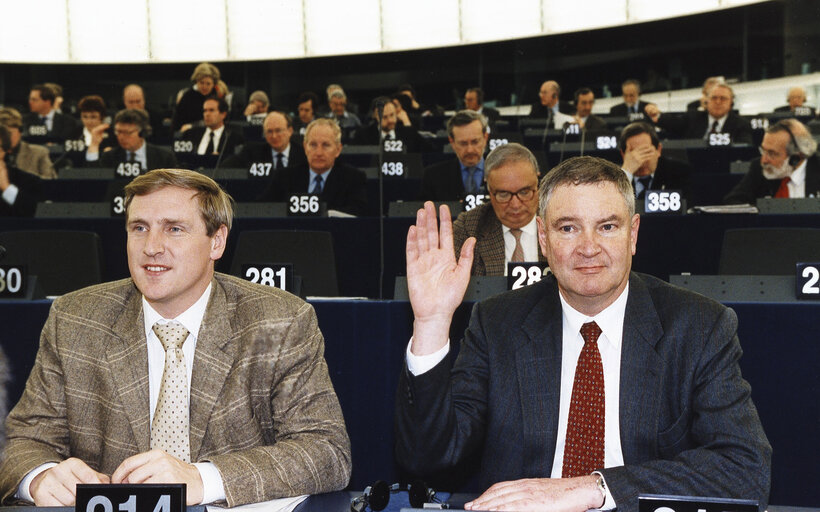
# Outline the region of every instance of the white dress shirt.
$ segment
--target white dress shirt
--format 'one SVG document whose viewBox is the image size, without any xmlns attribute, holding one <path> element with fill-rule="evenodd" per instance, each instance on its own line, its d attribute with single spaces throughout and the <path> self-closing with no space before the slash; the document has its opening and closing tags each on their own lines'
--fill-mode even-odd
<svg viewBox="0 0 820 512">
<path fill-rule="evenodd" d="M 166 323 L 175 319 L 190 332 L 182 347 L 185 360 L 189 391 L 190 386 L 197 339 L 201 324 L 204 317 L 210 295 L 212 285 L 209 284 L 202 296 L 189 308 L 174 319 L 165 319 L 142 297 L 144 324 L 144 331 L 146 336 L 148 356 L 149 390 L 150 418 L 152 422 L 157 404 L 165 365 L 165 350 L 153 330 L 153 325 L 157 322 Z M 225 499 L 224 485 L 220 474 L 213 463 L 193 463 L 199 472 L 203 483 L 203 504 Z M 32 470 L 21 482 L 15 497 L 34 502 L 30 492 L 31 481 L 40 473 L 56 465 L 55 463 L 46 463 Z"/>
<path fill-rule="evenodd" d="M 278 154 L 282 154 L 282 167 L 288 167 L 290 148 L 291 150 L 291 145 L 289 144 L 283 151 L 279 152 L 272 148 L 271 147 L 272 159 L 275 166 L 276 162 L 276 158 Z"/>
<path fill-rule="evenodd" d="M 210 140 L 211 133 L 214 133 L 214 138 L 213 151 L 218 151 L 219 145 L 220 140 L 225 128 L 224 124 L 215 130 L 207 127 L 205 131 L 197 149 L 197 155 L 204 155 Z"/>
<path fill-rule="evenodd" d="M 789 198 L 802 198 L 806 197 L 806 193 L 805 186 L 807 159 L 804 159 L 802 163 L 793 171 L 789 177 L 790 179 L 787 185 L 789 192 Z"/>
<path fill-rule="evenodd" d="M 704 138 L 708 138 L 708 137 L 711 132 L 712 126 L 716 120 L 718 124 L 716 128 L 716 133 L 721 133 L 724 125 L 729 115 L 727 114 L 720 118 L 714 118 L 710 113 L 708 116 L 708 120 L 705 135 L 704 133 Z"/>
<path fill-rule="evenodd" d="M 539 261 L 538 255 L 539 249 L 537 234 L 537 229 L 536 218 L 534 215 L 530 222 L 521 228 L 520 242 L 524 253 L 524 262 L 535 262 Z M 511 260 L 515 247 L 515 237 L 510 231 L 509 227 L 502 225 L 503 237 L 504 237 L 505 255 L 504 275 L 507 276 L 507 265 Z"/>
<path fill-rule="evenodd" d="M 624 462 L 620 439 L 619 416 L 619 395 L 620 361 L 625 311 L 629 288 L 628 284 L 620 296 L 608 307 L 592 318 L 573 309 L 559 292 L 562 308 L 562 363 L 558 426 L 555 453 L 550 478 L 561 478 L 568 420 L 576 367 L 584 342 L 580 332 L 581 325 L 594 320 L 603 331 L 597 343 L 601 356 L 604 375 L 605 411 L 605 445 L 604 468 L 622 466 Z M 410 348 L 412 344 L 412 338 L 406 349 L 406 360 L 408 369 L 412 375 L 416 376 L 430 370 L 446 357 L 450 348 L 449 342 L 437 352 L 423 356 L 412 355 Z M 602 510 L 609 510 L 617 506 L 607 486 L 607 493 Z"/>
<path fill-rule="evenodd" d="M 144 140 L 142 144 L 135 152 L 135 161 L 140 164 L 140 169 L 147 170 L 147 147 Z M 89 149 L 86 153 L 86 160 L 89 162 L 94 162 L 99 160 L 100 152 L 96 152 L 92 153 Z M 127 163 L 128 155 L 129 151 L 125 150 L 126 156 L 126 161 Z"/>
</svg>

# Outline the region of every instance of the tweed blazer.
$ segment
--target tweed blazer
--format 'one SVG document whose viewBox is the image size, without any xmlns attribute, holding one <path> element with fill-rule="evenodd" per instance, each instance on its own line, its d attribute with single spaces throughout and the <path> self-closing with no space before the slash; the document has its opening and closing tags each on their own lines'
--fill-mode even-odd
<svg viewBox="0 0 820 512">
<path fill-rule="evenodd" d="M 196 343 L 190 391 L 190 449 L 192 462 L 212 461 L 222 476 L 228 506 L 303 494 L 322 493 L 346 487 L 351 467 L 349 441 L 340 407 L 323 357 L 324 345 L 313 308 L 291 294 L 217 273 Z M 147 350 L 141 295 L 130 278 L 86 288 L 59 298 L 53 304 L 41 337 L 40 348 L 22 398 L 8 417 L 6 455 L 0 466 L 0 489 L 4 503 L 9 503 L 24 476 L 43 463 L 78 457 L 100 473 L 111 474 L 125 458 L 150 450 L 149 392 Z"/>
<path fill-rule="evenodd" d="M 477 242 L 474 251 L 474 257 L 471 275 L 478 276 L 488 275 L 503 276 L 505 271 L 506 262 L 504 240 L 502 224 L 497 217 L 490 203 L 486 203 L 467 212 L 461 213 L 453 224 L 453 237 L 455 254 L 457 258 L 466 239 L 472 236 L 476 238 Z M 539 261 L 547 262 L 539 248 L 538 253 Z"/>
<path fill-rule="evenodd" d="M 58 176 L 51 161 L 48 149 L 43 146 L 33 144 L 29 144 L 23 141 L 20 141 L 15 164 L 19 169 L 36 175 L 45 179 L 52 179 Z"/>
<path fill-rule="evenodd" d="M 639 493 L 733 497 L 759 500 L 764 511 L 770 488 L 771 450 L 738 363 L 742 352 L 737 335 L 737 318 L 733 311 L 711 300 L 646 275 L 631 273 L 623 327 L 618 398 L 620 441 L 625 465 L 601 470 L 619 511 L 637 511 Z M 396 397 L 396 453 L 398 462 L 416 476 L 477 472 L 482 491 L 498 481 L 550 477 L 558 435 L 562 360 L 562 311 L 556 279 L 551 275 L 535 284 L 476 303 L 455 363 L 451 354 L 434 368 L 418 376 L 402 371 Z M 469 458 L 478 453 L 480 463 Z"/>
</svg>

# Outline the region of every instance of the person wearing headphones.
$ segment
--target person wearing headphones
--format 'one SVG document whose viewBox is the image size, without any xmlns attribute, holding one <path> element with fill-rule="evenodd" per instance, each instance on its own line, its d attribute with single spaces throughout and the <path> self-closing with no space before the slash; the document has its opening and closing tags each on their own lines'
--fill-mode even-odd
<svg viewBox="0 0 820 512">
<path fill-rule="evenodd" d="M 761 155 L 760 159 L 752 162 L 749 170 L 743 178 L 724 198 L 725 204 L 753 204 L 757 198 L 767 197 L 786 198 L 820 197 L 820 160 L 816 155 L 817 143 L 805 125 L 795 119 L 784 119 L 768 127 L 759 148 Z"/>
<path fill-rule="evenodd" d="M 125 109 L 118 112 L 114 119 L 114 131 L 117 141 L 117 145 L 109 151 L 100 152 L 103 131 L 96 130 L 92 132 L 92 139 L 86 154 L 86 159 L 89 166 L 93 167 L 118 168 L 120 164 L 139 164 L 140 173 L 128 174 L 132 176 L 157 168 L 174 168 L 178 165 L 176 159 L 170 150 L 146 142 L 145 138 L 149 129 L 149 119 L 145 111 L 138 109 Z"/>
<path fill-rule="evenodd" d="M 560 129 L 566 122 L 570 123 L 574 122 L 572 116 L 560 110 L 562 105 L 559 99 L 561 90 L 560 85 L 556 82 L 551 80 L 543 82 L 539 90 L 539 102 L 532 105 L 530 113 L 528 117 L 538 119 L 547 119 L 549 123 L 549 128 L 556 128 Z"/>
</svg>

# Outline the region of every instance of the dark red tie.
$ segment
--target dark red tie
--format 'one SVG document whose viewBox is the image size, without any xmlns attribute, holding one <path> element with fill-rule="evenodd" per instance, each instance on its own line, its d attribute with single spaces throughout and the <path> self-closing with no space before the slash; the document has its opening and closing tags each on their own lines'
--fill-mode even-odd
<svg viewBox="0 0 820 512">
<path fill-rule="evenodd" d="M 586 475 L 604 466 L 604 426 L 605 408 L 603 366 L 597 345 L 597 341 L 602 331 L 595 322 L 584 323 L 580 331 L 585 342 L 577 363 L 571 398 L 562 470 L 562 477 L 566 478 Z"/>
<path fill-rule="evenodd" d="M 790 181 L 790 177 L 786 177 L 781 180 L 779 187 L 774 197 L 777 198 L 790 198 L 788 184 Z"/>
</svg>

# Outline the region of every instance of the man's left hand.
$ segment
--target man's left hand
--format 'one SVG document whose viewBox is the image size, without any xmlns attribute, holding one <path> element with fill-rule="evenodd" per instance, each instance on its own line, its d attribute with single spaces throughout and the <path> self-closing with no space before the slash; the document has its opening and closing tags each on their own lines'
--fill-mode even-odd
<svg viewBox="0 0 820 512">
<path fill-rule="evenodd" d="M 151 483 L 187 483 L 187 505 L 196 505 L 201 503 L 204 495 L 203 484 L 200 474 L 197 468 L 174 457 L 161 450 L 157 449 L 135 455 L 124 460 L 111 476 L 111 483 L 115 484 L 124 483 L 130 484 Z"/>
<path fill-rule="evenodd" d="M 465 510 L 532 511 L 578 512 L 601 507 L 604 501 L 602 494 L 597 486 L 597 476 L 589 475 L 584 477 L 553 479 L 547 478 L 518 480 L 496 483 L 476 499 L 465 504 Z"/>
</svg>

